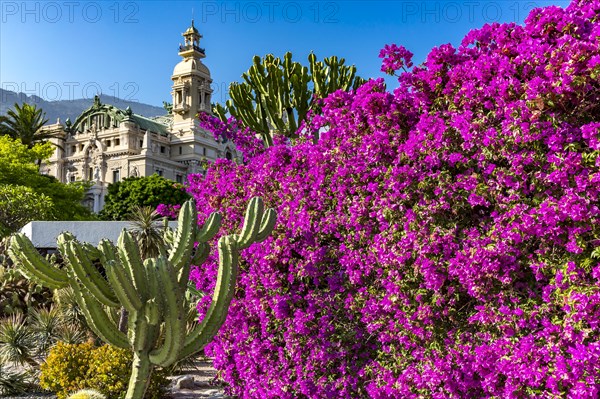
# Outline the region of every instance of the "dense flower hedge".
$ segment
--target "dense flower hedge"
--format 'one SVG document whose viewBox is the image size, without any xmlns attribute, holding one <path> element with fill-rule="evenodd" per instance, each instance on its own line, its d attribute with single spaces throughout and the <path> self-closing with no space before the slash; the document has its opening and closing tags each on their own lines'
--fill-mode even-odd
<svg viewBox="0 0 600 399">
<path fill-rule="evenodd" d="M 381 52 L 386 73 L 405 67 L 412 69 L 399 75 L 399 87 L 389 93 L 381 80 L 371 80 L 354 93 L 336 92 L 324 101 L 322 112 L 303 127 L 308 138 L 315 129 L 323 131 L 320 143 L 279 144 L 262 153 L 256 150 L 243 167 L 218 160 L 205 176 L 192 176 L 189 190 L 196 200 L 202 219 L 216 208 L 224 213 L 224 233 L 239 228 L 245 203 L 254 195 L 260 195 L 279 212 L 279 222 L 272 237 L 243 251 L 241 276 L 226 324 L 208 350 L 232 392 L 243 398 L 461 398 L 598 397 L 600 393 L 600 203 L 600 0 L 578 0 L 565 9 L 554 7 L 533 10 L 524 25 L 492 24 L 469 33 L 457 49 L 448 44 L 432 50 L 423 65 L 411 67 L 411 53 L 399 46 L 388 46 Z M 191 276 L 201 289 L 212 290 L 217 266 L 214 259 Z"/>
</svg>

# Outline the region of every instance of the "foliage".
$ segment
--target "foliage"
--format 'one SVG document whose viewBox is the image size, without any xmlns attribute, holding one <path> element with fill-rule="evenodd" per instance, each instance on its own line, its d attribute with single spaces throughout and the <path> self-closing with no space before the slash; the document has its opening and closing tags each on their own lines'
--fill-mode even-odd
<svg viewBox="0 0 600 399">
<path fill-rule="evenodd" d="M 222 236 L 217 243 L 219 255 L 218 284 L 213 293 L 210 308 L 202 321 L 189 331 L 186 323 L 190 305 L 186 296 L 191 265 L 201 265 L 209 255 L 210 248 L 207 242 L 217 234 L 222 220 L 218 213 L 211 214 L 200 228 L 194 203 L 191 199 L 181 209 L 176 232 L 165 226 L 164 241 L 160 243 L 159 256 L 145 259 L 140 252 L 138 243 L 130 232 L 124 229 L 116 246 L 108 240 L 101 240 L 97 248 L 90 244 L 78 242 L 72 234 L 67 232 L 60 234 L 56 244 L 67 266 L 62 268 L 41 256 L 28 238 L 20 232 L 11 237 L 8 253 L 23 275 L 50 288 L 59 289 L 69 286 L 91 329 L 105 342 L 134 351 L 126 399 L 142 399 L 147 388 L 153 368 L 169 366 L 200 351 L 215 335 L 225 319 L 237 279 L 239 253 L 255 242 L 263 241 L 273 229 L 276 217 L 273 208 L 265 211 L 263 201 L 258 197 L 250 199 L 241 233 Z M 121 331 L 112 315 L 124 307 L 128 314 L 127 332 Z M 102 265 L 103 274 L 97 269 L 98 261 Z"/>
<path fill-rule="evenodd" d="M 34 368 L 38 365 L 36 360 L 47 355 L 49 349 L 58 342 L 77 343 L 83 342 L 91 336 L 85 326 L 78 325 L 67 321 L 60 305 L 47 308 L 28 308 L 26 313 L 16 313 L 0 320 L 0 360 L 30 366 Z"/>
<path fill-rule="evenodd" d="M 92 388 L 106 395 L 107 399 L 118 399 L 124 397 L 131 367 L 133 356 L 131 351 L 109 345 L 96 347 L 89 341 L 82 344 L 68 344 L 59 342 L 51 349 L 45 362 L 41 365 L 40 385 L 44 388 L 56 393 L 59 399 L 66 398 L 69 394 L 79 390 Z M 146 393 L 145 399 L 158 399 L 162 397 L 163 390 L 167 383 L 166 375 L 159 369 L 153 373 L 149 387 Z"/>
<path fill-rule="evenodd" d="M 18 140 L 28 148 L 33 148 L 38 143 L 47 141 L 55 135 L 41 130 L 42 126 L 49 120 L 45 119 L 45 113 L 35 105 L 24 103 L 21 105 L 14 103 L 14 109 L 9 109 L 6 116 L 0 120 L 0 134 L 7 135 L 13 139 Z"/>
<path fill-rule="evenodd" d="M 13 232 L 32 219 L 57 220 L 85 220 L 91 218 L 91 214 L 81 203 L 86 187 L 81 184 L 64 184 L 49 176 L 39 174 L 35 161 L 39 159 L 47 159 L 52 153 L 53 149 L 49 143 L 37 144 L 30 148 L 5 135 L 0 137 L 0 233 Z"/>
<path fill-rule="evenodd" d="M 310 111 L 319 108 L 319 100 L 338 90 L 348 91 L 361 85 L 365 81 L 356 75 L 356 67 L 345 65 L 345 59 L 334 56 L 318 62 L 314 53 L 308 56 L 309 68 L 293 60 L 291 52 L 287 52 L 282 59 L 269 54 L 264 57 L 255 56 L 249 70 L 242 75 L 244 82 L 231 84 L 229 88 L 229 99 L 224 106 L 217 104 L 213 107 L 213 111 L 225 124 L 237 123 L 241 129 L 247 128 L 261 135 L 265 146 L 272 146 L 274 133 L 292 139 L 298 138 L 298 126 L 303 122 Z M 234 119 L 228 120 L 227 114 Z"/>
<path fill-rule="evenodd" d="M 241 398 L 449 398 L 598 397 L 600 390 L 600 206 L 600 1 L 579 0 L 565 9 L 554 7 L 533 10 L 522 27 L 515 24 L 491 24 L 469 33 L 458 48 L 446 44 L 432 50 L 423 64 L 399 75 L 399 87 L 388 93 L 382 80 L 370 81 L 353 93 L 336 92 L 324 101 L 322 113 L 309 119 L 306 130 L 323 132 L 321 141 L 276 145 L 240 166 L 220 159 L 202 176 L 191 177 L 190 189 L 202 218 L 216 209 L 224 213 L 224 233 L 234 230 L 242 215 L 242 203 L 258 194 L 277 209 L 281 221 L 271 238 L 242 252 L 240 278 L 226 323 L 206 350 L 233 393 Z M 215 285 L 215 261 L 192 271 L 192 278 L 200 290 L 208 291 Z M 409 65 L 410 55 L 399 48 L 384 50 L 382 57 L 396 57 L 382 67 Z"/>
<path fill-rule="evenodd" d="M 109 184 L 104 207 L 100 213 L 100 217 L 105 220 L 128 220 L 135 205 L 142 207 L 147 206 L 155 208 L 160 204 L 181 205 L 190 197 L 185 192 L 182 185 L 155 174 L 145 177 L 130 177 L 115 183 Z"/>
<path fill-rule="evenodd" d="M 25 393 L 32 388 L 32 382 L 29 374 L 24 371 L 15 370 L 9 367 L 0 359 L 0 397 L 20 395 Z"/>
<path fill-rule="evenodd" d="M 6 236 L 12 232 L 17 231 L 31 220 L 44 220 L 50 217 L 50 211 L 52 207 L 52 199 L 43 193 L 35 193 L 33 189 L 23 186 L 19 186 L 0 184 L 0 236 Z"/>
<path fill-rule="evenodd" d="M 0 266 L 0 318 L 16 313 L 26 314 L 30 308 L 31 309 L 49 305 L 52 300 L 52 292 L 46 288 L 31 282 L 18 273 L 14 275 L 14 268 Z"/>
<path fill-rule="evenodd" d="M 41 366 L 40 382 L 40 386 L 45 389 L 56 393 L 59 399 L 65 398 L 67 394 L 84 388 L 86 378 L 94 348 L 93 342 L 89 341 L 85 343 L 72 345 L 59 342 L 51 349 L 48 356 L 45 361 Z"/>
</svg>

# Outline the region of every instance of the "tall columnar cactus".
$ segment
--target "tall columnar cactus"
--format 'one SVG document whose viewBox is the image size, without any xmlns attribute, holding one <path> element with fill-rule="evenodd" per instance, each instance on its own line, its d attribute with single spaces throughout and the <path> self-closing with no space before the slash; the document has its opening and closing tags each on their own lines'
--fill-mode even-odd
<svg viewBox="0 0 600 399">
<path fill-rule="evenodd" d="M 225 320 L 237 278 L 239 251 L 266 238 L 274 227 L 276 216 L 274 209 L 264 210 L 263 200 L 255 196 L 249 203 L 241 233 L 223 236 L 218 240 L 219 270 L 211 304 L 203 320 L 191 332 L 186 334 L 186 312 L 189 307 L 185 294 L 191 265 L 201 265 L 211 252 L 208 243 L 216 234 L 221 224 L 220 213 L 212 213 L 202 228 L 197 225 L 197 215 L 193 201 L 186 202 L 180 211 L 177 231 L 166 230 L 165 242 L 158 257 L 143 260 L 133 236 L 126 229 L 121 233 L 116 246 L 108 240 L 102 240 L 97 247 L 78 242 L 71 233 L 63 233 L 58 238 L 58 247 L 66 262 L 66 267 L 61 269 L 51 264 L 37 252 L 30 241 L 22 234 L 16 234 L 11 239 L 9 254 L 25 276 L 51 288 L 71 287 L 90 327 L 103 341 L 122 348 L 131 348 L 135 354 L 126 399 L 142 399 L 154 365 L 166 367 L 201 350 L 215 335 Z M 127 333 L 121 332 L 110 316 L 111 308 L 116 309 L 125 308 L 129 315 Z M 95 265 L 98 261 L 104 266 L 105 277 Z M 160 336 L 161 326 L 164 333 Z"/>
<path fill-rule="evenodd" d="M 356 67 L 345 65 L 345 59 L 336 57 L 325 58 L 323 62 L 316 60 L 316 56 L 311 53 L 308 58 L 310 65 L 310 69 L 292 60 L 292 54 L 288 51 L 281 60 L 270 54 L 262 58 L 256 55 L 253 59 L 253 64 L 247 72 L 242 75 L 244 82 L 231 84 L 229 88 L 230 99 L 224 107 L 218 104 L 212 109 L 221 120 L 226 121 L 227 112 L 253 131 L 260 134 L 266 146 L 273 145 L 272 133 L 278 133 L 290 138 L 296 138 L 299 124 L 305 119 L 307 114 L 314 106 L 316 98 L 322 98 L 339 89 L 346 91 L 365 83 L 363 79 L 356 76 Z"/>
</svg>

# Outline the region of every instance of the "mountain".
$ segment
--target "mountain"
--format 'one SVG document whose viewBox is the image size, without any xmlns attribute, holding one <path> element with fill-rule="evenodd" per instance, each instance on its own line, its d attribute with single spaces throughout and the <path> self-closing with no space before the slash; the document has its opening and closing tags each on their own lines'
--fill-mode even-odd
<svg viewBox="0 0 600 399">
<path fill-rule="evenodd" d="M 94 99 L 87 99 L 63 100 L 53 101 L 47 101 L 37 96 L 33 95 L 29 96 L 24 93 L 5 90 L 0 88 L 0 115 L 5 115 L 10 108 L 14 108 L 14 103 L 21 103 L 25 102 L 36 106 L 44 111 L 48 120 L 48 124 L 56 123 L 58 117 L 62 123 L 68 118 L 73 122 L 85 110 L 92 106 Z M 119 108 L 124 109 L 129 106 L 134 113 L 140 115 L 147 117 L 161 116 L 167 114 L 164 108 L 142 103 L 135 101 L 127 101 L 116 97 L 105 95 L 100 95 L 101 103 L 113 105 Z"/>
</svg>

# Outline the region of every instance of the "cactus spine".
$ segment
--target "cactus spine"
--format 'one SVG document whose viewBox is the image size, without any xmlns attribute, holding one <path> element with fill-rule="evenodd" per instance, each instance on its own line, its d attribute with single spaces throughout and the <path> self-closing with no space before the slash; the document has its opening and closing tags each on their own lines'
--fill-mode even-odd
<svg viewBox="0 0 600 399">
<path fill-rule="evenodd" d="M 216 285 L 211 304 L 202 322 L 186 335 L 186 313 L 189 306 L 185 297 L 191 264 L 200 265 L 210 253 L 207 242 L 216 236 L 221 223 L 221 215 L 212 213 L 202 228 L 198 228 L 194 202 L 190 200 L 184 204 L 179 214 L 177 231 L 165 231 L 165 248 L 158 257 L 143 260 L 136 241 L 128 231 L 122 231 L 116 247 L 107 240 L 101 241 L 97 248 L 79 242 L 69 233 L 60 234 L 57 245 L 67 263 L 67 268 L 60 269 L 52 265 L 39 255 L 29 240 L 23 234 L 16 234 L 11 238 L 9 253 L 14 262 L 19 265 L 22 273 L 51 288 L 59 288 L 70 285 L 90 327 L 104 341 L 118 347 L 133 349 L 134 357 L 126 399 L 142 399 L 147 387 L 152 369 L 155 365 L 166 367 L 201 350 L 215 335 L 225 320 L 237 278 L 239 250 L 265 239 L 274 227 L 276 216 L 274 209 L 265 210 L 262 199 L 255 197 L 249 203 L 241 233 L 221 237 L 218 241 L 219 267 Z M 127 333 L 121 332 L 110 316 L 111 310 L 124 307 L 129 315 Z M 97 261 L 103 265 L 106 277 L 95 267 Z M 165 337 L 159 338 L 161 326 Z"/>
</svg>

